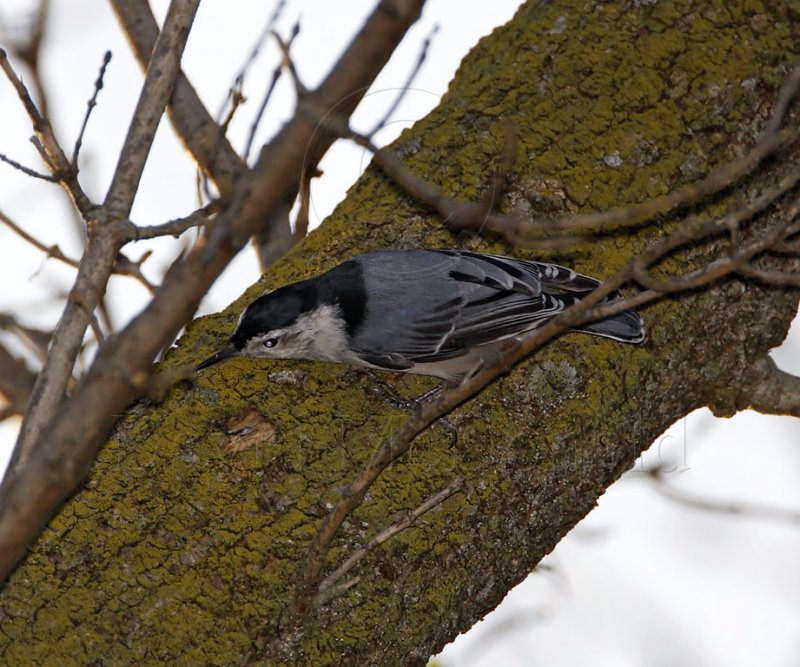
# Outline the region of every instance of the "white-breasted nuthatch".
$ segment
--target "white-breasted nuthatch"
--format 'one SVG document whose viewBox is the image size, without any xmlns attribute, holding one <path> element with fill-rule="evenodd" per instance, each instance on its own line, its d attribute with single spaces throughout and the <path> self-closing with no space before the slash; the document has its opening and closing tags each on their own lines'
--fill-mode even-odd
<svg viewBox="0 0 800 667">
<path fill-rule="evenodd" d="M 600 282 L 559 265 L 458 250 L 408 250 L 390 249 L 367 253 L 349 260 L 321 275 L 285 286 L 260 296 L 246 307 L 228 344 L 196 367 L 200 370 L 234 355 L 263 358 L 323 360 L 385 370 L 424 374 L 455 381 L 476 366 L 491 348 L 509 338 L 524 335 L 542 325 L 597 287 Z M 600 321 L 582 325 L 573 330 L 637 344 L 646 339 L 642 319 L 635 311 L 626 310 Z M 616 291 L 607 296 L 603 304 L 619 301 L 623 296 Z"/>
</svg>

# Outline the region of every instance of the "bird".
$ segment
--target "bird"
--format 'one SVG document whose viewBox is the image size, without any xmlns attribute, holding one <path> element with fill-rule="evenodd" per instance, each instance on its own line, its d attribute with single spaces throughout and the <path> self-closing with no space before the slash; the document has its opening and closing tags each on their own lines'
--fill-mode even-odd
<svg viewBox="0 0 800 667">
<path fill-rule="evenodd" d="M 246 306 L 227 344 L 196 367 L 199 371 L 232 356 L 259 358 L 321 360 L 381 370 L 434 376 L 450 382 L 458 381 L 509 339 L 527 336 L 593 291 L 601 282 L 556 264 L 456 249 L 381 249 L 356 256 L 319 275 L 264 293 Z M 643 318 L 634 310 L 623 310 L 605 319 L 576 326 L 572 330 L 635 344 L 646 340 Z M 613 290 L 598 305 L 612 304 L 623 299 L 621 292 Z"/>
</svg>

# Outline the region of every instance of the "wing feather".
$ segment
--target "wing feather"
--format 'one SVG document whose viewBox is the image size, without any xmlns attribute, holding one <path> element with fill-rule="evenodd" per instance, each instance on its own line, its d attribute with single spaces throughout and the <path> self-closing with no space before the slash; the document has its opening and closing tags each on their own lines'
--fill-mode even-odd
<svg viewBox="0 0 800 667">
<path fill-rule="evenodd" d="M 380 290 L 386 302 L 381 308 L 387 338 L 371 337 L 364 341 L 362 358 L 370 363 L 395 368 L 450 359 L 463 355 L 471 348 L 527 333 L 551 319 L 597 286 L 598 281 L 558 265 L 458 250 L 394 251 L 418 253 L 413 262 L 407 261 L 403 266 L 416 268 L 403 277 L 409 281 L 407 287 L 417 298 L 413 301 L 395 298 L 397 282 L 384 282 L 385 266 L 396 257 L 385 254 L 373 256 L 370 261 L 375 263 L 371 275 L 376 277 L 375 289 Z M 610 294 L 607 300 L 613 301 L 618 295 Z M 375 349 L 385 350 L 376 356 Z"/>
<path fill-rule="evenodd" d="M 579 274 L 560 266 L 537 263 L 490 255 L 479 255 L 462 251 L 440 251 L 461 260 L 446 278 L 453 283 L 446 292 L 459 291 L 461 296 L 443 303 L 440 308 L 408 324 L 407 337 L 401 353 L 414 362 L 430 362 L 456 357 L 473 347 L 528 332 L 555 316 L 576 300 L 567 292 L 592 290 L 597 283 L 587 277 L 578 290 L 573 286 Z M 564 292 L 563 296 L 543 292 L 542 276 L 560 292 Z"/>
</svg>

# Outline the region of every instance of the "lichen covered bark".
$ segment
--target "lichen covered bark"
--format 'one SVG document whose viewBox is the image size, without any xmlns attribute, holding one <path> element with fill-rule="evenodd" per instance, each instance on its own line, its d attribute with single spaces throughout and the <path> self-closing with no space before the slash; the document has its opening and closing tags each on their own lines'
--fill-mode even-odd
<svg viewBox="0 0 800 667">
<path fill-rule="evenodd" d="M 181 385 L 159 406 L 141 402 L 125 413 L 82 490 L 62 508 L 0 595 L 0 662 L 13 665 L 158 664 L 260 664 L 288 603 L 303 552 L 338 491 L 405 416 L 368 392 L 372 380 L 351 368 L 323 364 L 233 360 L 202 374 L 195 386 Z M 434 425 L 384 474 L 341 532 L 329 557 L 331 568 L 400 515 L 462 475 L 466 486 L 412 528 L 390 540 L 356 567 L 359 584 L 321 609 L 307 624 L 294 660 L 297 664 L 419 664 L 494 607 L 591 508 L 602 493 L 666 427 L 741 378 L 750 362 L 781 341 L 796 310 L 797 294 L 730 279 L 709 290 L 664 300 L 643 310 L 651 338 L 640 348 L 573 334 L 561 337 L 451 416 L 460 436 L 454 446 L 445 430 Z M 395 146 L 409 166 L 457 198 L 478 199 L 502 151 L 506 118 L 515 122 L 519 149 L 506 206 L 533 216 L 620 206 L 669 191 L 741 152 L 752 143 L 788 67 L 797 59 L 798 7 L 779 2 L 580 2 L 557 0 L 524 4 L 513 21 L 483 40 L 464 61 L 440 107 L 402 136 Z M 398 191 L 375 169 L 369 169 L 323 226 L 224 313 L 196 321 L 162 365 L 199 361 L 230 331 L 243 304 L 261 290 L 314 274 L 351 255 L 380 247 L 465 247 L 504 253 L 513 252 L 506 244 L 465 233 L 454 239 L 429 212 Z M 663 220 L 550 257 L 592 275 L 606 277 L 672 224 Z M 771 177 L 768 168 L 716 201 L 708 215 L 739 201 Z M 713 247 L 671 257 L 665 268 L 678 272 L 708 258 Z M 397 383 L 409 396 L 433 385 L 428 379 L 407 377 Z"/>
</svg>

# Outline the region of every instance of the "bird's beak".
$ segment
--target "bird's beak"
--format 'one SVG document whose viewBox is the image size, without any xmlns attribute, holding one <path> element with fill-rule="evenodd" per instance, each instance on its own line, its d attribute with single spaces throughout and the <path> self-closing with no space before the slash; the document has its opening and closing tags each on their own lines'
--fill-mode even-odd
<svg viewBox="0 0 800 667">
<path fill-rule="evenodd" d="M 213 365 L 227 358 L 234 356 L 238 353 L 238 350 L 232 342 L 229 342 L 214 354 L 196 366 L 196 370 L 198 371 Z"/>
</svg>

